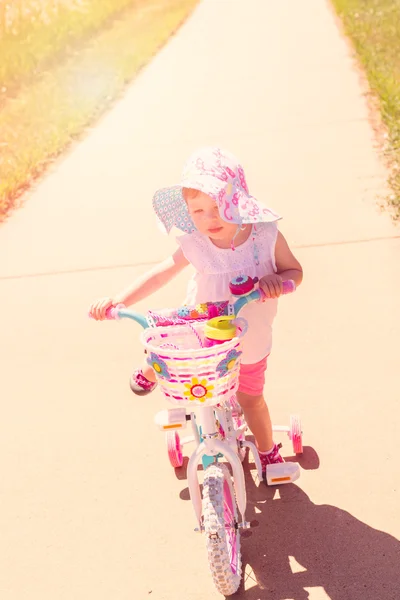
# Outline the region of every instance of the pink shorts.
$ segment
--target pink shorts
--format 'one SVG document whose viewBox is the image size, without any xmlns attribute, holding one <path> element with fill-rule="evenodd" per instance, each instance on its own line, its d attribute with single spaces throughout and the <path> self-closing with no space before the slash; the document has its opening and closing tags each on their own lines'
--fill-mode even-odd
<svg viewBox="0 0 400 600">
<path fill-rule="evenodd" d="M 253 396 L 257 396 L 262 395 L 265 382 L 265 374 L 267 366 L 268 355 L 255 364 L 241 364 L 239 376 L 239 386 L 238 391 Z"/>
</svg>

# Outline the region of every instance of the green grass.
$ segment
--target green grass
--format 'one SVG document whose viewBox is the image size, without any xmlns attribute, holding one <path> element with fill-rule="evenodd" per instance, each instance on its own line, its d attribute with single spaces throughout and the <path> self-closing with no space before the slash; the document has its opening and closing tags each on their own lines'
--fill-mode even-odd
<svg viewBox="0 0 400 600">
<path fill-rule="evenodd" d="M 79 52 L 71 52 L 67 60 L 45 72 L 33 83 L 23 86 L 15 97 L 9 98 L 0 112 L 0 220 L 4 217 L 20 195 L 73 140 L 80 136 L 87 126 L 95 121 L 121 92 L 125 86 L 179 26 L 199 0 L 137 0 L 133 9 L 123 14 L 119 20 L 114 21 L 111 27 L 92 38 Z"/>
<path fill-rule="evenodd" d="M 390 184 L 393 192 L 388 200 L 394 209 L 395 215 L 400 219 L 400 64 L 400 0 L 332 0 L 335 7 L 344 24 L 345 30 L 353 42 L 360 59 L 364 67 L 372 90 L 378 99 L 381 111 L 382 119 L 388 130 L 388 139 L 386 154 L 391 171 Z"/>
<path fill-rule="evenodd" d="M 2 59 L 0 63 L 0 88 L 7 89 L 8 94 L 16 88 L 21 80 L 34 77 L 43 68 L 53 63 L 72 45 L 96 32 L 108 22 L 110 18 L 121 13 L 125 8 L 143 5 L 143 2 L 135 0 L 66 0 L 15 0 L 11 3 L 4 2 L 0 4 L 4 8 L 9 7 L 7 13 L 0 14 L 0 55 Z"/>
</svg>

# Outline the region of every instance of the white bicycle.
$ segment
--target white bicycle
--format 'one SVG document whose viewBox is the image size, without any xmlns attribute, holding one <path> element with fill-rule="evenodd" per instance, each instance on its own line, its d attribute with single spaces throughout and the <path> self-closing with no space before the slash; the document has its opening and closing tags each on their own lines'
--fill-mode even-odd
<svg viewBox="0 0 400 600">
<path fill-rule="evenodd" d="M 187 475 L 190 494 L 197 522 L 196 532 L 204 533 L 210 568 L 215 586 L 221 594 L 228 596 L 236 592 L 242 578 L 240 535 L 241 529 L 248 529 L 250 524 L 246 519 L 246 490 L 242 461 L 248 448 L 252 454 L 260 481 L 262 477 L 261 463 L 255 445 L 245 437 L 247 425 L 235 398 L 238 385 L 241 352 L 240 347 L 240 331 L 246 326 L 242 319 L 237 318 L 242 307 L 249 302 L 260 300 L 263 291 L 254 288 L 255 281 L 244 276 L 243 281 L 253 285 L 242 286 L 245 291 L 232 305 L 227 302 L 201 304 L 195 307 L 183 307 L 158 313 L 151 312 L 145 317 L 120 305 L 108 311 L 107 317 L 112 319 L 131 318 L 145 328 L 140 337 L 147 353 L 147 360 L 154 370 L 159 385 L 166 399 L 176 406 L 156 414 L 155 422 L 166 434 L 168 454 L 172 466 L 179 467 L 183 464 L 182 445 L 195 441 L 195 448 L 188 462 Z M 291 462 L 267 466 L 266 479 L 269 486 L 296 481 L 300 475 L 299 464 Z M 273 426 L 274 431 L 287 433 L 292 442 L 294 453 L 302 453 L 302 435 L 300 419 L 292 415 L 289 426 Z M 210 321 L 224 330 L 234 326 L 238 334 L 229 339 L 210 345 L 204 333 Z M 192 435 L 181 440 L 179 433 L 191 421 Z M 294 290 L 294 282 L 284 282 L 284 294 Z M 201 489 L 198 476 L 200 461 L 203 465 L 204 475 Z"/>
</svg>

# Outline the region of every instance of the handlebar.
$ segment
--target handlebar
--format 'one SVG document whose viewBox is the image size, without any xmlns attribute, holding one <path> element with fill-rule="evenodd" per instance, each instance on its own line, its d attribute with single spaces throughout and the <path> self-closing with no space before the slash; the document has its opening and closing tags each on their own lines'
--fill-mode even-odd
<svg viewBox="0 0 400 600">
<path fill-rule="evenodd" d="M 233 304 L 235 317 L 237 317 L 241 309 L 247 304 L 253 301 L 257 301 L 261 300 L 265 297 L 265 293 L 259 288 L 256 290 L 254 290 L 250 293 L 244 296 L 242 296 L 237 300 Z M 282 293 L 285 295 L 294 292 L 296 289 L 295 281 L 291 280 L 287 280 L 283 282 L 283 289 Z"/>
<path fill-rule="evenodd" d="M 154 325 L 169 325 L 194 321 L 203 320 L 217 316 L 222 314 L 217 310 L 223 310 L 223 314 L 237 317 L 239 313 L 246 304 L 263 299 L 265 296 L 264 292 L 259 288 L 245 295 L 241 296 L 232 304 L 225 302 L 214 303 L 210 302 L 201 306 L 207 306 L 207 311 L 201 316 L 190 318 L 190 307 L 182 307 L 172 311 L 168 314 L 149 313 L 149 317 L 128 309 L 122 304 L 106 309 L 106 320 L 118 320 L 124 318 L 128 318 L 135 321 L 144 328 L 148 328 L 150 319 L 155 321 Z M 294 280 L 287 280 L 283 282 L 283 294 L 285 295 L 293 292 L 297 289 Z M 179 315 L 180 312 L 187 312 L 189 316 L 185 318 Z M 196 307 L 191 307 L 194 313 Z"/>
</svg>

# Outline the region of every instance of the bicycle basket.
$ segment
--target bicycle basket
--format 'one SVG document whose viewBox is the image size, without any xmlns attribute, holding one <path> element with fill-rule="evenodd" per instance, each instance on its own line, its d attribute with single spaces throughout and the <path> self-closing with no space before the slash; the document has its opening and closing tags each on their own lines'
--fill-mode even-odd
<svg viewBox="0 0 400 600">
<path fill-rule="evenodd" d="M 238 384 L 241 351 L 239 338 L 235 338 L 222 344 L 209 347 L 202 347 L 204 323 L 193 323 L 189 325 L 179 325 L 163 327 L 149 328 L 143 331 L 141 335 L 141 340 L 147 351 L 147 362 L 154 369 L 159 386 L 169 402 L 182 406 L 208 406 L 223 402 L 236 392 Z"/>
</svg>

